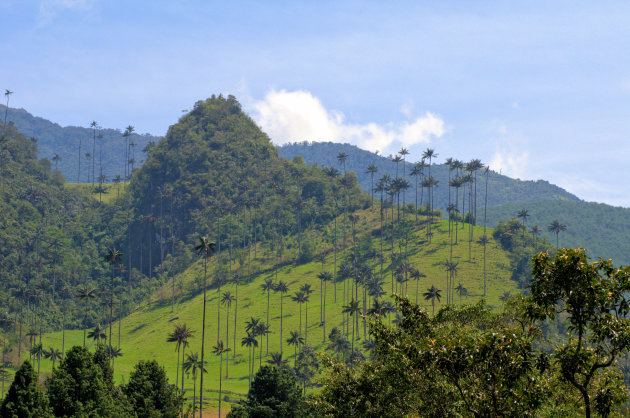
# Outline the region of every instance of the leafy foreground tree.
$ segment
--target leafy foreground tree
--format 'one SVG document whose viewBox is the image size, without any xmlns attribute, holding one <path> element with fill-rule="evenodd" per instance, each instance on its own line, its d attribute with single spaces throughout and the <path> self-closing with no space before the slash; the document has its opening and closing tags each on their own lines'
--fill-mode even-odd
<svg viewBox="0 0 630 418">
<path fill-rule="evenodd" d="M 563 320 L 568 321 L 568 341 L 557 348 L 554 357 L 560 369 L 561 379 L 578 390 L 582 398 L 585 416 L 590 417 L 594 409 L 601 416 L 608 416 L 614 408 L 616 403 L 622 402 L 626 391 L 620 397 L 618 376 L 607 376 L 604 382 L 597 378 L 630 348 L 630 267 L 615 268 L 611 259 L 589 262 L 584 248 L 574 249 L 561 249 L 553 258 L 547 253 L 540 253 L 533 258 L 531 293 L 527 313 L 536 320 L 553 319 L 563 311 Z"/>
<path fill-rule="evenodd" d="M 47 397 L 37 381 L 37 375 L 30 362 L 26 359 L 16 374 L 13 382 L 9 389 L 8 393 L 4 399 L 0 411 L 1 417 L 19 418 L 52 417 L 54 416 L 49 406 Z"/>
<path fill-rule="evenodd" d="M 389 327 L 376 319 L 370 319 L 370 325 L 375 344 L 373 359 L 361 362 L 352 369 L 330 357 L 323 357 L 328 370 L 323 389 L 313 402 L 318 415 L 352 417 L 361 416 L 578 416 L 584 413 L 576 402 L 578 393 L 568 385 L 562 376 L 566 367 L 554 361 L 554 357 L 534 349 L 534 343 L 540 339 L 540 330 L 526 313 L 524 298 L 513 297 L 509 300 L 503 313 L 495 313 L 482 302 L 475 305 L 461 307 L 445 306 L 434 317 L 407 299 L 396 297 L 402 317 L 396 327 Z M 611 412 L 626 399 L 624 384 L 612 374 L 598 377 L 599 393 L 609 394 Z"/>
<path fill-rule="evenodd" d="M 247 399 L 243 405 L 235 406 L 228 415 L 228 417 L 298 417 L 309 416 L 310 411 L 303 397 L 302 392 L 292 371 L 288 369 L 264 365 L 257 373 L 252 383 Z"/>
<path fill-rule="evenodd" d="M 88 416 L 115 417 L 134 416 L 131 408 L 120 389 L 113 385 L 113 373 L 109 363 L 106 348 L 99 346 L 94 354 L 82 347 L 76 346 L 69 350 L 64 358 L 46 382 L 49 401 L 55 416 Z"/>
<path fill-rule="evenodd" d="M 169 384 L 164 368 L 160 366 L 154 359 L 149 361 L 140 361 L 131 373 L 129 381 L 122 389 L 137 416 L 142 417 L 178 417 L 183 401 L 183 397 L 178 391 L 175 385 Z"/>
</svg>

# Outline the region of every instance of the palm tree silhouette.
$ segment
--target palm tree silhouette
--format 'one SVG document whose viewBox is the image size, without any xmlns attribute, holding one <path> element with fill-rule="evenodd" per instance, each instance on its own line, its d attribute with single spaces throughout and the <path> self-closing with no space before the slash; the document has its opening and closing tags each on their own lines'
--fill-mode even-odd
<svg viewBox="0 0 630 418">
<path fill-rule="evenodd" d="M 231 295 L 229 291 L 223 293 L 221 300 L 221 304 L 226 305 L 227 309 L 226 324 L 226 335 L 227 347 L 229 350 L 229 310 L 231 305 L 234 300 L 235 302 L 235 297 Z M 228 378 L 229 370 L 229 356 L 226 356 L 226 378 Z"/>
<path fill-rule="evenodd" d="M 441 300 L 441 290 L 432 285 L 423 295 L 425 299 L 426 300 L 430 300 L 432 304 L 433 311 L 433 315 L 435 315 L 435 301 L 437 298 L 438 302 Z"/>
<path fill-rule="evenodd" d="M 304 293 L 305 297 L 304 299 L 305 307 L 305 332 L 304 336 L 305 342 L 305 344 L 307 340 L 308 328 L 308 303 L 310 298 L 310 294 L 314 292 L 311 288 L 311 284 L 306 283 L 301 286 L 300 291 Z"/>
<path fill-rule="evenodd" d="M 288 362 L 288 360 L 283 359 L 281 353 L 273 352 L 271 353 L 271 357 L 267 362 L 267 363 L 277 367 L 280 368 L 287 368 Z"/>
<path fill-rule="evenodd" d="M 374 176 L 378 171 L 378 169 L 374 163 L 368 165 L 366 170 L 366 174 L 370 174 L 371 182 L 371 208 L 373 208 L 374 198 Z"/>
<path fill-rule="evenodd" d="M 111 266 L 111 276 L 110 299 L 110 307 L 109 330 L 109 348 L 111 351 L 112 341 L 112 335 L 113 313 L 113 307 L 114 285 L 114 269 L 116 264 L 120 265 L 122 263 L 122 259 L 123 253 L 120 251 L 112 247 L 109 247 L 105 259 Z"/>
<path fill-rule="evenodd" d="M 297 358 L 297 349 L 304 343 L 304 339 L 300 334 L 298 331 L 292 331 L 290 332 L 290 336 L 287 340 L 287 343 L 294 346 L 294 355 L 295 361 Z"/>
<path fill-rule="evenodd" d="M 95 293 L 97 289 L 93 288 L 81 287 L 76 293 L 75 297 L 80 300 L 85 304 L 85 311 L 83 324 L 84 326 L 84 330 L 83 347 L 85 348 L 86 341 L 87 325 L 88 302 L 96 297 Z"/>
<path fill-rule="evenodd" d="M 486 235 L 484 234 L 477 242 L 478 244 L 483 245 L 484 251 L 484 268 L 483 272 L 484 284 L 484 291 L 483 295 L 485 298 L 486 294 L 486 249 L 487 245 L 490 241 Z"/>
<path fill-rule="evenodd" d="M 460 306 L 461 304 L 461 298 L 462 296 L 466 296 L 468 295 L 468 291 L 460 282 L 457 287 L 455 289 L 459 296 L 460 302 Z"/>
<path fill-rule="evenodd" d="M 107 340 L 107 336 L 104 328 L 102 328 L 100 324 L 100 323 L 95 326 L 95 328 L 88 333 L 88 338 L 90 338 L 94 340 L 97 344 L 97 346 L 100 346 L 101 342 L 101 340 Z"/>
<path fill-rule="evenodd" d="M 201 237 L 200 235 L 198 244 L 195 248 L 195 251 L 204 258 L 204 269 L 203 292 L 203 302 L 202 325 L 201 354 L 201 363 L 204 364 L 205 323 L 206 321 L 206 302 L 207 298 L 206 294 L 207 282 L 207 263 L 214 252 L 215 248 L 215 243 L 211 241 L 206 237 Z M 203 399 L 203 372 L 200 378 L 200 417 L 203 413 L 202 405 Z"/>
<path fill-rule="evenodd" d="M 179 381 L 180 349 L 182 352 L 182 362 L 184 357 L 185 349 L 189 344 L 188 339 L 192 337 L 193 331 L 184 324 L 179 324 L 175 326 L 174 330 L 168 337 L 166 341 L 169 342 L 176 342 L 177 360 L 177 369 L 176 386 Z M 184 388 L 183 371 L 182 372 L 182 393 L 184 392 Z"/>
<path fill-rule="evenodd" d="M 323 340 L 325 343 L 326 339 L 326 282 L 333 280 L 333 274 L 325 270 L 320 272 L 317 277 L 322 281 L 324 286 L 323 289 L 323 301 L 322 305 L 323 309 L 323 319 L 322 317 L 323 335 L 324 335 Z"/>
<path fill-rule="evenodd" d="M 522 209 L 517 213 L 517 217 L 522 220 L 524 226 L 522 236 L 523 240 L 523 244 L 524 246 L 525 236 L 525 232 L 527 228 L 527 219 L 530 215 L 527 209 Z"/>
<path fill-rule="evenodd" d="M 61 359 L 62 355 L 61 351 L 50 346 L 49 350 L 44 351 L 43 356 L 47 359 L 51 360 L 52 364 L 52 370 L 54 370 L 55 364 L 57 360 Z"/>
<path fill-rule="evenodd" d="M 247 332 L 246 337 L 242 337 L 241 346 L 247 346 L 249 350 L 248 349 L 249 359 L 248 374 L 249 382 L 249 386 L 251 389 L 252 371 L 252 348 L 258 347 L 258 342 L 255 336 L 251 332 Z"/>
<path fill-rule="evenodd" d="M 263 284 L 261 284 L 261 289 L 263 293 L 267 292 L 267 324 L 269 324 L 269 313 L 270 297 L 270 293 L 274 288 L 273 278 L 266 278 Z M 267 334 L 266 343 L 266 354 L 268 354 L 269 344 L 269 338 Z"/>
<path fill-rule="evenodd" d="M 37 374 L 39 380 L 40 370 L 40 362 L 41 358 L 45 351 L 41 342 L 34 344 L 30 349 L 30 354 L 36 358 L 37 360 L 38 366 L 38 370 Z"/>
<path fill-rule="evenodd" d="M 55 171 L 58 171 L 58 162 L 62 159 L 60 155 L 56 153 L 55 154 L 52 158 L 52 160 L 55 164 Z"/>
<path fill-rule="evenodd" d="M 288 293 L 288 286 L 286 282 L 280 280 L 274 288 L 274 292 L 280 293 L 280 305 L 281 311 L 280 318 L 281 322 L 280 327 L 280 353 L 283 354 L 283 341 L 282 337 L 283 329 L 283 298 L 285 297 L 282 295 Z"/>
<path fill-rule="evenodd" d="M 93 142 L 92 163 L 92 187 L 94 184 L 95 174 L 95 170 L 96 142 L 96 129 L 98 129 L 98 124 L 96 121 L 92 121 L 90 125 L 93 131 Z"/>
<path fill-rule="evenodd" d="M 7 121 L 7 117 L 9 106 L 9 100 L 10 96 L 15 92 L 9 91 L 11 90 L 6 89 L 4 94 L 6 98 L 7 101 L 5 102 L 7 103 L 5 109 L 4 126 L 6 130 Z"/>
<path fill-rule="evenodd" d="M 410 154 L 409 153 L 407 149 L 403 147 L 398 153 L 402 158 L 403 168 L 403 179 L 406 180 L 406 174 L 405 170 L 406 162 L 406 155 Z M 407 189 L 403 189 L 403 208 L 405 205 L 405 190 Z"/>
<path fill-rule="evenodd" d="M 299 291 L 294 294 L 296 295 L 291 297 L 293 301 L 299 304 L 300 310 L 299 328 L 300 336 L 302 335 L 302 304 L 307 302 L 308 298 L 308 297 L 303 291 Z"/>
<path fill-rule="evenodd" d="M 345 313 L 349 314 L 350 317 L 357 314 L 360 310 L 359 305 L 359 301 L 352 298 L 348 305 L 342 307 L 342 312 Z M 354 353 L 354 347 L 353 349 L 355 337 L 355 321 L 352 321 L 352 335 L 351 352 Z"/>
<path fill-rule="evenodd" d="M 566 231 L 567 227 L 567 226 L 561 223 L 556 219 L 552 221 L 552 222 L 548 227 L 548 231 L 552 232 L 556 234 L 557 244 L 557 250 L 559 247 L 559 233 L 563 231 Z"/>
<path fill-rule="evenodd" d="M 204 367 L 208 364 L 206 363 L 202 365 L 197 352 L 193 352 L 195 353 L 188 354 L 183 364 L 183 369 L 186 373 L 190 373 L 192 377 L 193 381 L 193 415 L 196 410 L 196 382 L 197 372 L 200 371 L 203 373 L 207 373 L 207 369 Z M 183 403 L 182 406 L 183 409 Z"/>
<path fill-rule="evenodd" d="M 221 413 L 222 391 L 222 355 L 225 353 L 229 352 L 231 350 L 228 348 L 224 348 L 224 345 L 222 340 L 217 343 L 217 345 L 213 347 L 213 353 L 218 356 L 220 356 L 220 369 L 219 378 L 220 382 L 219 395 L 219 417 L 222 417 Z"/>
</svg>

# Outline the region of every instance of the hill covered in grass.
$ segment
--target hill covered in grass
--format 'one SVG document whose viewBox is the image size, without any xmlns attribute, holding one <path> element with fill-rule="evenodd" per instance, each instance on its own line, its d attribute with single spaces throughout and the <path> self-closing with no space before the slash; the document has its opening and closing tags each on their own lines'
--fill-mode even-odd
<svg viewBox="0 0 630 418">
<path fill-rule="evenodd" d="M 378 299 L 382 302 L 391 300 L 388 296 L 394 292 L 407 295 L 430 311 L 433 304 L 422 296 L 433 286 L 441 291 L 441 298 L 435 301 L 436 310 L 446 302 L 447 278 L 445 272 L 445 261 L 451 259 L 451 245 L 455 236 L 453 224 L 450 237 L 448 221 L 437 221 L 432 224 L 431 244 L 427 239 L 427 219 L 421 216 L 417 226 L 411 213 L 405 217 L 410 224 L 406 238 L 395 237 L 393 251 L 388 233 L 392 214 L 384 221 L 383 270 L 381 274 L 380 240 L 381 234 L 379 211 L 375 208 L 356 212 L 355 239 L 348 234 L 345 244 L 340 240 L 336 253 L 326 237 L 335 223 L 323 232 L 311 231 L 305 232 L 318 249 L 312 261 L 300 264 L 285 263 L 298 255 L 295 247 L 281 254 L 273 250 L 271 241 L 258 243 L 256 250 L 248 247 L 251 257 L 233 260 L 232 266 L 234 277 L 240 277 L 238 288 L 233 280 L 218 286 L 222 266 L 228 263 L 227 254 L 220 254 L 212 258 L 208 267 L 213 283 L 208 296 L 207 350 L 221 340 L 233 350 L 229 354 L 229 367 L 224 356 L 223 372 L 228 376 L 223 382 L 224 395 L 232 402 L 243 398 L 248 389 L 249 349 L 241 345 L 246 334 L 245 325 L 252 317 L 267 323 L 267 294 L 262 287 L 266 280 L 287 283 L 288 293 L 269 292 L 269 346 L 266 336 L 259 337 L 253 360 L 256 368 L 272 359 L 271 353 L 283 352 L 283 358 L 293 365 L 298 347 L 286 343 L 291 331 L 301 332 L 306 344 L 320 352 L 337 353 L 328 349 L 330 342 L 328 335 L 335 326 L 352 342 L 352 323 L 344 322 L 343 308 L 352 300 L 353 276 L 344 278 L 342 272 L 355 254 L 369 270 L 369 275 L 379 282 L 383 293 Z M 186 353 L 200 352 L 202 298 L 200 285 L 203 274 L 203 262 L 199 260 L 175 278 L 175 305 L 171 306 L 173 288 L 169 282 L 154 294 L 151 304 L 144 304 L 122 320 L 120 327 L 120 345 L 124 356 L 116 359 L 116 381 L 126 380 L 134 364 L 141 359 L 155 358 L 165 366 L 172 382 L 177 376 L 177 356 L 175 345 L 164 342 L 177 324 L 185 324 L 194 331 Z M 452 259 L 457 265 L 454 285 L 460 284 L 467 290 L 460 295 L 454 291 L 454 304 L 475 302 L 483 296 L 484 247 L 476 242 L 483 233 L 483 227 L 474 227 L 472 243 L 468 241 L 468 224 L 460 232 L 458 243 L 453 245 Z M 509 255 L 497 242 L 491 241 L 486 246 L 487 301 L 491 305 L 502 306 L 504 294 L 518 294 L 516 283 L 510 279 L 511 275 Z M 210 408 L 217 404 L 219 381 L 219 357 L 208 355 L 205 396 L 210 400 Z M 402 283 L 396 279 L 399 262 L 394 261 L 405 246 L 408 264 L 423 274 L 419 279 Z M 358 294 L 360 313 L 374 305 L 375 297 L 363 292 L 365 286 L 360 284 L 354 291 Z M 363 322 L 359 321 L 354 343 L 365 355 L 369 354 Z M 312 290 L 307 304 L 298 304 L 292 299 L 304 285 L 309 285 Z M 76 330 L 65 333 L 66 346 L 83 343 L 83 331 Z M 58 332 L 43 336 L 44 346 L 61 346 L 62 334 Z M 317 277 L 322 271 L 337 272 L 338 280 L 324 284 Z M 229 307 L 218 304 L 227 291 L 238 298 Z M 193 381 L 188 374 L 184 380 L 187 398 L 192 399 Z M 382 319 L 388 322 L 396 321 L 396 313 L 392 312 Z M 341 215 L 336 221 L 341 235 L 343 219 Z M 49 370 L 51 364 L 44 362 L 41 370 Z M 118 326 L 116 322 L 114 329 L 117 346 Z"/>
</svg>

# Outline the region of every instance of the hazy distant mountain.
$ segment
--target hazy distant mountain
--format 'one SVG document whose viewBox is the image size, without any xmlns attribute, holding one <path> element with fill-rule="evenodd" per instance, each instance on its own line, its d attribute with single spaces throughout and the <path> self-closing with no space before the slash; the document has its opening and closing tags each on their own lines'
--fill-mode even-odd
<svg viewBox="0 0 630 418">
<path fill-rule="evenodd" d="M 64 127 L 40 117 L 34 116 L 25 110 L 9 108 L 8 113 L 8 121 L 13 122 L 18 130 L 27 137 L 36 138 L 40 158 L 48 158 L 55 168 L 55 164 L 52 160 L 56 153 L 62 158 L 58 163 L 58 167 L 68 182 L 77 182 L 78 174 L 79 144 L 81 140 L 81 169 L 80 182 L 87 182 L 89 169 L 90 182 L 92 175 L 91 158 L 89 162 L 85 154 L 94 152 L 94 137 L 92 129 L 88 128 L 90 121 L 86 121 L 86 127 L 80 127 L 72 126 Z M 123 174 L 125 155 L 125 140 L 122 136 L 122 131 L 115 129 L 101 129 L 96 132 L 103 135 L 102 148 L 102 160 L 103 172 L 110 182 L 117 174 Z M 145 157 L 142 151 L 150 141 L 156 142 L 160 138 L 147 134 L 131 134 L 131 141 L 135 143 L 135 167 L 140 166 Z M 95 177 L 99 177 L 99 158 L 101 154 L 101 143 L 97 138 L 96 145 L 96 162 Z M 0 105 L 0 113 L 4 116 L 5 106 Z"/>
<path fill-rule="evenodd" d="M 615 262 L 630 264 L 630 209 L 614 207 L 609 205 L 583 201 L 576 196 L 557 186 L 543 180 L 533 181 L 523 181 L 507 177 L 491 171 L 488 181 L 488 201 L 487 222 L 488 226 L 494 226 L 500 220 L 505 220 L 515 216 L 522 209 L 527 209 L 530 216 L 527 221 L 528 226 L 537 225 L 550 242 L 556 243 L 555 235 L 547 231 L 547 227 L 554 218 L 567 225 L 567 231 L 560 234 L 560 245 L 574 247 L 582 246 L 587 248 L 592 257 L 614 258 Z M 366 191 L 370 192 L 370 175 L 366 173 L 366 167 L 373 162 L 378 168 L 378 172 L 375 176 L 375 181 L 385 173 L 395 178 L 397 165 L 387 158 L 351 145 L 328 142 L 307 143 L 303 142 L 284 145 L 278 148 L 280 156 L 290 159 L 297 155 L 302 156 L 307 164 L 316 164 L 334 167 L 341 170 L 341 166 L 337 159 L 337 155 L 342 152 L 347 153 L 346 168 L 356 172 L 360 184 Z M 435 164 L 431 168 L 431 173 L 439 182 L 435 192 L 435 207 L 444 210 L 448 204 L 448 194 L 447 187 L 449 170 L 443 162 L 447 156 L 440 155 Z M 479 225 L 483 223 L 483 208 L 485 192 L 485 179 L 478 173 L 477 196 L 477 216 Z M 408 176 L 413 164 L 407 164 L 405 171 L 412 186 L 408 191 L 406 199 L 409 203 L 415 198 L 413 186 L 414 178 Z M 397 170 L 402 177 L 402 163 Z"/>
</svg>

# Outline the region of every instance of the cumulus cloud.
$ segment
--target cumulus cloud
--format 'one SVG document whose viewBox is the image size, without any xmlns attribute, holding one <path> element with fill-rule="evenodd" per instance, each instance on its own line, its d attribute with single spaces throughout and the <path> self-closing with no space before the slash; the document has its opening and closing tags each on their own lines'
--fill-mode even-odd
<svg viewBox="0 0 630 418">
<path fill-rule="evenodd" d="M 422 143 L 429 143 L 432 137 L 441 137 L 445 129 L 443 120 L 438 116 L 429 112 L 410 122 L 383 125 L 375 123 L 357 124 L 348 122 L 343 113 L 326 109 L 320 100 L 307 91 L 270 90 L 264 99 L 253 103 L 254 119 L 271 138 L 273 142 L 279 145 L 289 142 L 308 140 L 317 141 L 347 142 L 371 151 L 382 151 L 394 144 L 406 147 Z"/>
<path fill-rule="evenodd" d="M 529 164 L 529 153 L 526 151 L 515 151 L 497 150 L 494 154 L 489 164 L 490 168 L 494 171 L 499 172 L 504 175 L 514 178 L 525 179 Z"/>
</svg>

